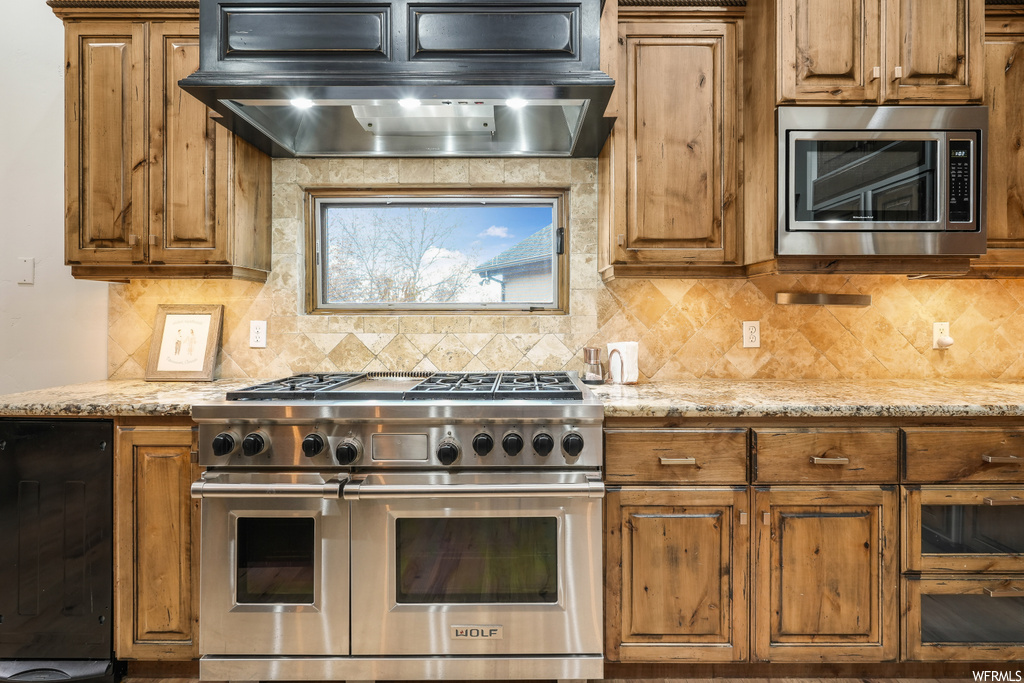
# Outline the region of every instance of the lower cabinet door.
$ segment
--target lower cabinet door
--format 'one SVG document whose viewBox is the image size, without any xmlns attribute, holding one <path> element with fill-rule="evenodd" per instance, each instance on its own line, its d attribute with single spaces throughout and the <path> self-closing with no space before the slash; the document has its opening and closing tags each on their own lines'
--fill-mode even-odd
<svg viewBox="0 0 1024 683">
<path fill-rule="evenodd" d="M 845 487 L 793 487 L 755 488 L 754 498 L 754 655 L 757 660 L 783 662 L 815 662 L 894 661 L 898 654 L 898 630 L 897 506 L 898 496 L 894 486 L 849 486 Z"/>
<path fill-rule="evenodd" d="M 967 576 L 930 577 L 908 576 L 903 579 L 903 626 L 905 659 L 919 661 L 1024 661 L 1024 576 L 971 575 Z"/>
<path fill-rule="evenodd" d="M 190 485 L 198 476 L 198 466 L 192 463 L 193 431 L 190 425 L 122 425 L 116 429 L 114 490 L 115 498 L 115 653 L 118 659 L 169 660 L 190 660 L 198 656 L 198 502 L 190 498 Z"/>
<path fill-rule="evenodd" d="M 749 497 L 746 487 L 631 488 L 609 489 L 606 504 L 607 627 L 606 632 L 606 656 L 613 661 L 693 661 L 722 662 L 746 660 L 748 651 L 747 582 L 749 563 Z"/>
</svg>

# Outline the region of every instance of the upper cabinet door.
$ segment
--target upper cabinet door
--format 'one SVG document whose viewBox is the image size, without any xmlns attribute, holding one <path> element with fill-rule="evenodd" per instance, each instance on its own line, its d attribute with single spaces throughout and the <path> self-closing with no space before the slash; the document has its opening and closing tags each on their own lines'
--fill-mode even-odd
<svg viewBox="0 0 1024 683">
<path fill-rule="evenodd" d="M 618 240 L 619 259 L 629 262 L 679 262 L 728 263 L 736 261 L 737 115 L 739 104 L 736 94 L 737 26 L 729 23 L 651 23 L 621 24 L 620 42 L 625 48 L 626 126 L 626 234 Z"/>
<path fill-rule="evenodd" d="M 144 260 L 146 158 L 144 122 L 144 75 L 141 68 L 144 52 L 144 24 L 125 21 L 69 23 L 66 33 L 67 72 L 65 82 L 67 103 L 65 152 L 66 162 L 66 262 L 71 263 L 132 263 Z"/>
<path fill-rule="evenodd" d="M 199 67 L 199 32 L 197 22 L 178 22 L 153 22 L 150 29 L 149 92 L 150 177 L 149 258 L 151 263 L 183 264 L 223 263 L 228 259 L 226 240 L 218 233 L 216 215 L 216 191 L 217 184 L 216 135 L 229 135 L 226 131 L 218 131 L 204 104 L 179 88 L 177 82 L 194 72 Z"/>
<path fill-rule="evenodd" d="M 879 95 L 881 56 L 880 31 L 880 0 L 781 0 L 779 17 L 780 75 L 781 101 L 822 102 L 877 102 Z"/>
<path fill-rule="evenodd" d="M 983 93 L 983 55 L 984 0 L 886 0 L 886 35 L 885 100 L 905 102 L 957 102 L 980 101 Z"/>
</svg>

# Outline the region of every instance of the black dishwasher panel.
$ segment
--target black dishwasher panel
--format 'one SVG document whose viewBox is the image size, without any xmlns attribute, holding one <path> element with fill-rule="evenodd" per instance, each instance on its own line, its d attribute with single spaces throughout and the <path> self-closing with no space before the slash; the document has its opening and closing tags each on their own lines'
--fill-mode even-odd
<svg viewBox="0 0 1024 683">
<path fill-rule="evenodd" d="M 112 647 L 112 472 L 113 422 L 100 420 L 0 418 L 0 659 L 69 660 L 81 659 L 110 660 Z"/>
</svg>

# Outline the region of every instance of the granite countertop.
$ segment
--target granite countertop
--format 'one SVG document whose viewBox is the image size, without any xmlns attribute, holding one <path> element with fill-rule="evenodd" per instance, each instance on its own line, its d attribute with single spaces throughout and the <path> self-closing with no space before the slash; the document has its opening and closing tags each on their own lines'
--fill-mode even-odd
<svg viewBox="0 0 1024 683">
<path fill-rule="evenodd" d="M 969 380 L 694 380 L 661 382 L 638 385 L 604 385 L 592 387 L 605 404 L 605 416 L 610 417 L 961 417 L 1024 417 L 1024 382 Z"/>
<path fill-rule="evenodd" d="M 10 394 L 0 395 L 0 416 L 190 416 L 192 404 L 222 401 L 228 391 L 253 385 L 262 380 L 244 379 L 224 379 L 211 382 L 147 382 L 143 380 L 106 380 Z"/>
<path fill-rule="evenodd" d="M 619 417 L 1024 417 L 1024 382 L 969 380 L 771 380 L 749 381 L 723 380 L 695 380 L 651 383 L 627 386 L 609 384 L 591 387 L 605 405 L 605 416 Z M 0 396 L 0 416 L 189 416 L 192 404 L 222 401 L 226 392 L 264 381 L 259 379 L 224 379 L 211 382 L 146 382 L 142 380 L 111 380 L 63 386 Z"/>
</svg>

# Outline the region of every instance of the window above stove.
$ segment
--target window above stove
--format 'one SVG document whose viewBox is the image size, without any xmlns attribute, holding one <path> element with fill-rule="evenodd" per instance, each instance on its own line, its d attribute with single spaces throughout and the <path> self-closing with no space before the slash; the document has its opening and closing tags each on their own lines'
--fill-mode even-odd
<svg viewBox="0 0 1024 683">
<path fill-rule="evenodd" d="M 308 190 L 310 248 L 307 263 L 307 311 L 328 313 L 390 311 L 417 313 L 442 312 L 538 312 L 565 313 L 567 309 L 568 267 L 567 245 L 568 190 L 475 189 L 452 192 L 434 189 L 404 190 L 400 193 L 320 189 Z"/>
</svg>

